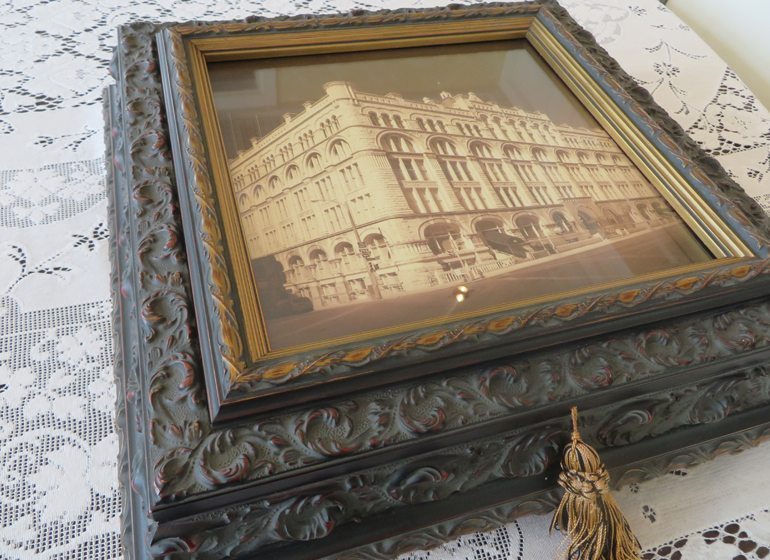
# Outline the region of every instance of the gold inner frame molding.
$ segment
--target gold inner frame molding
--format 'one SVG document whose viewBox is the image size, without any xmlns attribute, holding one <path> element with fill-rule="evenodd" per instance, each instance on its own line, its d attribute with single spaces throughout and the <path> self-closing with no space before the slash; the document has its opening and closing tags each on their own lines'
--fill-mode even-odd
<svg viewBox="0 0 770 560">
<path fill-rule="evenodd" d="M 328 340 L 273 350 L 270 346 L 241 227 L 207 69 L 209 62 L 348 52 L 495 41 L 526 40 L 532 45 L 643 174 L 658 190 L 719 262 L 723 264 L 755 256 L 741 240 L 696 192 L 686 180 L 569 52 L 536 17 L 531 16 L 491 17 L 474 20 L 447 21 L 348 28 L 252 34 L 238 34 L 227 37 L 188 37 L 184 42 L 199 107 L 201 123 L 210 160 L 214 189 L 223 220 L 224 237 L 231 259 L 235 289 L 241 310 L 244 330 L 242 338 L 252 361 L 289 355 L 339 344 L 349 343 L 550 301 L 598 290 L 605 290 L 638 282 L 693 272 L 714 266 L 714 261 L 681 267 L 622 280 L 515 302 L 466 313 L 459 313 Z M 230 378 L 234 382 L 248 378 L 248 370 Z"/>
</svg>

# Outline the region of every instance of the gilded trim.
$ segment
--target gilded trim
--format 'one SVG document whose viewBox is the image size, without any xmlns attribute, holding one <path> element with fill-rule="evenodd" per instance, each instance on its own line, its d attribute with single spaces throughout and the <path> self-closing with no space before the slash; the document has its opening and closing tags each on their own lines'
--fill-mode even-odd
<svg viewBox="0 0 770 560">
<path fill-rule="evenodd" d="M 244 314 L 241 321 L 238 317 L 234 289 L 229 274 L 229 264 L 243 263 L 243 259 L 238 259 L 237 244 L 233 247 L 226 244 L 219 226 L 223 221 L 217 208 L 227 208 L 227 199 L 218 200 L 213 186 L 204 137 L 198 118 L 199 114 L 192 86 L 190 71 L 196 72 L 195 57 L 188 66 L 184 43 L 181 35 L 167 29 L 164 33 L 170 47 L 171 65 L 175 71 L 173 78 L 179 106 L 179 120 L 184 127 L 183 141 L 186 154 L 187 188 L 193 193 L 197 228 L 202 234 L 191 245 L 199 248 L 199 258 L 207 260 L 210 273 L 206 281 L 214 318 L 220 324 L 216 332 L 219 354 L 228 377 L 233 378 L 245 368 L 244 345 L 241 336 L 241 325 L 245 327 L 246 337 L 253 336 L 257 330 L 247 317 L 253 318 L 255 314 Z M 239 304 L 256 308 L 253 298 L 245 295 Z M 214 168 L 215 177 L 220 180 L 221 169 Z M 233 221 L 224 219 L 225 227 Z M 234 254 L 236 259 L 226 258 Z M 235 244 L 237 239 L 228 241 Z"/>
<path fill-rule="evenodd" d="M 446 349 L 470 340 L 497 344 L 528 327 L 560 327 L 574 321 L 600 323 L 617 314 L 637 313 L 669 305 L 672 300 L 696 295 L 706 289 L 731 287 L 765 274 L 767 267 L 743 241 L 687 182 L 676 168 L 541 21 L 556 21 L 550 12 L 557 8 L 531 5 L 380 14 L 362 16 L 176 26 L 165 32 L 175 76 L 175 91 L 182 100 L 190 181 L 200 213 L 199 233 L 190 244 L 199 248 L 207 264 L 201 268 L 218 323 L 209 329 L 224 363 L 224 378 L 215 372 L 217 399 L 213 412 L 221 405 L 260 399 L 301 386 L 350 378 L 384 366 L 383 360 L 396 357 L 400 368 L 405 358 Z M 535 46 L 627 154 L 659 190 L 717 258 L 716 262 L 691 266 L 461 314 L 437 318 L 279 350 L 271 350 L 239 221 L 207 74 L 207 62 L 214 61 L 479 41 L 511 39 L 525 37 Z M 672 143 L 674 156 L 687 161 Z M 706 187 L 717 189 L 704 175 Z"/>
<path fill-rule="evenodd" d="M 640 129 L 545 26 L 540 19 L 536 19 L 528 31 L 527 38 L 553 69 L 622 149 L 673 207 L 677 213 L 717 258 L 734 257 L 751 257 L 755 256 L 740 238 L 695 191 L 682 175 L 654 145 Z"/>
<path fill-rule="evenodd" d="M 253 420 L 213 427 L 206 404 L 188 264 L 198 249 L 181 241 L 176 189 L 170 155 L 164 106 L 173 111 L 172 100 L 163 98 L 152 36 L 163 26 L 137 24 L 121 29 L 113 72 L 118 82 L 119 97 L 108 97 L 115 130 L 107 144 L 110 173 L 112 284 L 119 387 L 118 420 L 121 443 L 120 473 L 126 499 L 123 526 L 128 558 L 149 558 L 150 542 L 172 541 L 161 555 L 192 546 L 177 521 L 191 519 L 193 539 L 210 529 L 212 548 L 199 547 L 193 554 L 220 558 L 244 546 L 269 556 L 277 550 L 259 547 L 261 538 L 284 534 L 287 553 L 296 547 L 353 546 L 334 526 L 339 507 L 301 495 L 292 483 L 301 478 L 318 489 L 344 468 L 348 482 L 340 494 L 344 500 L 362 479 L 355 476 L 369 468 L 355 461 L 369 461 L 368 465 L 407 464 L 406 447 L 432 465 L 455 449 L 474 460 L 459 473 L 473 472 L 496 455 L 468 453 L 477 442 L 515 426 L 528 430 L 545 417 L 558 418 L 574 401 L 586 410 L 607 404 L 609 408 L 596 418 L 611 419 L 626 398 L 654 396 L 664 409 L 668 393 L 679 404 L 686 392 L 676 389 L 714 379 L 693 408 L 681 411 L 702 426 L 693 430 L 707 438 L 749 425 L 747 415 L 766 417 L 767 375 L 745 368 L 765 364 L 770 346 L 770 311 L 766 302 L 745 303 L 729 311 L 715 309 L 740 289 L 760 297 L 767 283 L 759 283 L 757 260 L 724 268 L 722 283 L 711 283 L 711 292 L 702 292 L 698 280 L 660 289 L 659 304 L 671 306 L 713 296 L 700 313 L 610 335 L 596 336 L 574 345 L 457 368 L 446 374 L 327 400 L 320 406 L 306 404 Z M 761 209 L 656 106 L 647 93 L 636 88 L 629 92 L 671 136 L 671 140 L 714 184 L 726 210 L 744 218 L 745 231 L 764 244 L 769 224 Z M 410 543 L 434 544 L 474 525 L 479 513 L 407 536 L 396 536 L 362 553 L 365 558 L 391 557 Z M 719 452 L 736 450 L 769 434 L 766 426 L 701 444 L 698 451 L 676 451 L 676 463 L 706 459 Z M 250 523 L 266 501 L 249 497 L 285 481 L 282 497 L 298 506 L 272 516 L 259 516 L 270 524 Z M 629 89 L 633 83 L 562 11 L 555 12 L 606 69 Z M 644 478 L 670 470 L 671 460 L 660 461 L 656 422 L 640 427 L 655 438 L 644 445 L 644 457 L 653 457 L 655 468 L 634 469 L 629 478 Z M 403 494 L 446 489 L 453 477 L 428 478 L 423 471 L 402 484 Z M 611 426 L 601 432 L 614 441 L 636 436 L 636 426 L 620 432 Z M 671 432 L 683 446 L 698 440 L 687 428 Z M 323 19 L 306 17 L 295 20 L 299 28 L 313 28 Z M 758 407 L 722 420 L 735 404 Z M 375 520 L 384 531 L 399 532 L 386 517 Z M 534 509 L 547 508 L 556 498 L 551 492 L 549 500 L 529 502 Z M 444 8 L 425 12 L 440 20 L 453 11 Z M 388 487 L 368 487 L 371 495 L 388 495 Z M 298 535 L 320 537 L 322 532 L 329 540 L 296 540 Z M 758 397 L 755 381 L 761 381 L 765 397 Z M 430 346 L 406 356 L 427 355 Z M 462 491 L 454 497 L 470 508 Z M 398 13 L 384 16 L 395 19 L 413 17 Z M 347 25 L 358 25 L 358 17 L 348 17 Z M 518 502 L 523 494 L 503 494 Z M 619 448 L 617 455 L 624 455 L 632 448 Z M 638 307 L 626 310 L 628 316 L 639 312 Z M 505 515 L 524 511 L 519 505 Z"/>
</svg>

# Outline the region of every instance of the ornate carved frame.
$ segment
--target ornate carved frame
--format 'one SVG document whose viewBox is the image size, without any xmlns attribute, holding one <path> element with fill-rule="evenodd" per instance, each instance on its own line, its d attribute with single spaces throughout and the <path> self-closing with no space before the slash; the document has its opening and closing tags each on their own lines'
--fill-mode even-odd
<svg viewBox="0 0 770 560">
<path fill-rule="evenodd" d="M 764 365 L 770 356 L 770 301 L 763 299 L 766 261 L 759 257 L 685 279 L 669 279 L 638 287 L 639 293 L 596 295 L 584 302 L 564 302 L 500 327 L 502 331 L 528 322 L 545 328 L 577 316 L 597 317 L 616 306 L 626 310 L 607 331 L 593 318 L 579 340 L 554 336 L 549 347 L 519 346 L 439 363 L 453 368 L 438 375 L 394 380 L 386 387 L 352 387 L 358 391 L 344 396 L 323 395 L 319 403 L 293 403 L 282 410 L 214 425 L 208 406 L 201 339 L 212 335 L 209 325 L 195 323 L 199 309 L 191 276 L 201 272 L 183 243 L 176 175 L 165 112 L 193 100 L 165 95 L 155 37 L 170 26 L 136 24 L 121 28 L 112 71 L 118 82 L 105 96 L 111 213 L 114 315 L 121 479 L 125 495 L 124 536 L 128 558 L 323 557 L 384 558 L 411 548 L 429 546 L 463 532 L 491 526 L 522 513 L 549 510 L 556 498 L 552 475 L 559 449 L 569 430 L 563 418 L 574 403 L 582 408 L 585 437 L 601 448 L 608 464 L 624 483 L 754 444 L 770 435 L 770 373 Z M 616 83 L 625 100 L 645 110 L 645 125 L 665 141 L 683 169 L 707 187 L 709 204 L 740 222 L 755 255 L 763 255 L 769 227 L 763 212 L 679 128 L 560 7 L 551 3 L 437 9 L 274 20 L 250 19 L 246 25 L 255 33 L 288 26 L 311 28 L 395 22 L 483 17 L 487 12 L 514 14 L 544 9 L 594 62 L 596 73 Z M 637 299 L 666 302 L 640 320 L 635 311 Z M 429 354 L 448 337 L 471 334 L 467 327 L 438 336 L 422 350 Z M 401 522 L 387 512 L 402 510 Z"/>
<path fill-rule="evenodd" d="M 711 176 L 673 141 L 665 129 L 597 62 L 587 46 L 580 43 L 551 8 L 538 3 L 466 9 L 285 20 L 166 27 L 157 37 L 186 242 L 191 255 L 191 280 L 210 409 L 216 423 L 312 400 L 415 378 L 455 367 L 580 339 L 709 307 L 716 293 L 736 300 L 752 298 L 766 290 L 767 246 L 763 221 L 753 221 L 746 195 L 727 197 L 716 184 L 725 177 Z M 270 350 L 245 249 L 206 76 L 207 61 L 321 52 L 508 39 L 524 38 L 537 49 L 669 200 L 720 259 L 708 265 L 634 280 L 564 298 L 550 298 L 486 315 L 367 340 L 291 352 Z"/>
</svg>

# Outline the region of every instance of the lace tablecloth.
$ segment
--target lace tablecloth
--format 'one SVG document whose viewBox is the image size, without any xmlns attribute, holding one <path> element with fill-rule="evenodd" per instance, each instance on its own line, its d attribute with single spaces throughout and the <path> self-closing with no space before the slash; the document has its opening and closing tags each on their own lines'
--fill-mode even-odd
<svg viewBox="0 0 770 560">
<path fill-rule="evenodd" d="M 8 0 L 0 6 L 0 210 L 0 559 L 119 559 L 119 520 L 121 507 L 116 474 L 117 441 L 113 429 L 113 393 L 104 170 L 100 95 L 109 80 L 107 69 L 118 25 L 136 19 L 169 20 L 238 18 L 253 13 L 274 15 L 436 5 L 436 1 L 265 0 L 254 4 L 235 0 L 202 1 L 114 0 Z M 729 68 L 687 27 L 655 0 L 612 2 L 570 0 L 563 2 L 596 38 L 760 203 L 770 206 L 770 116 Z M 769 444 L 686 471 L 676 471 L 647 484 L 624 489 L 618 497 L 650 559 L 770 559 L 770 448 Z M 555 558 L 561 537 L 547 535 L 547 519 L 530 516 L 492 533 L 467 537 L 435 551 L 411 554 L 410 558 L 495 560 Z"/>
</svg>

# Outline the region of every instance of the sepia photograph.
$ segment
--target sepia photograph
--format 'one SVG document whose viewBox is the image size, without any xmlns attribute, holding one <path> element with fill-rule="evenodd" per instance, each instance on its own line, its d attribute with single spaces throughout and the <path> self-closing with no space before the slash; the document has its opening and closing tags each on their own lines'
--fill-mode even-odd
<svg viewBox="0 0 770 560">
<path fill-rule="evenodd" d="M 714 259 L 667 202 L 526 42 L 513 41 L 352 53 L 209 63 L 208 69 L 237 209 L 271 349 L 279 349 L 331 341 L 365 338 L 507 309 L 536 298 L 548 298 Z"/>
</svg>

